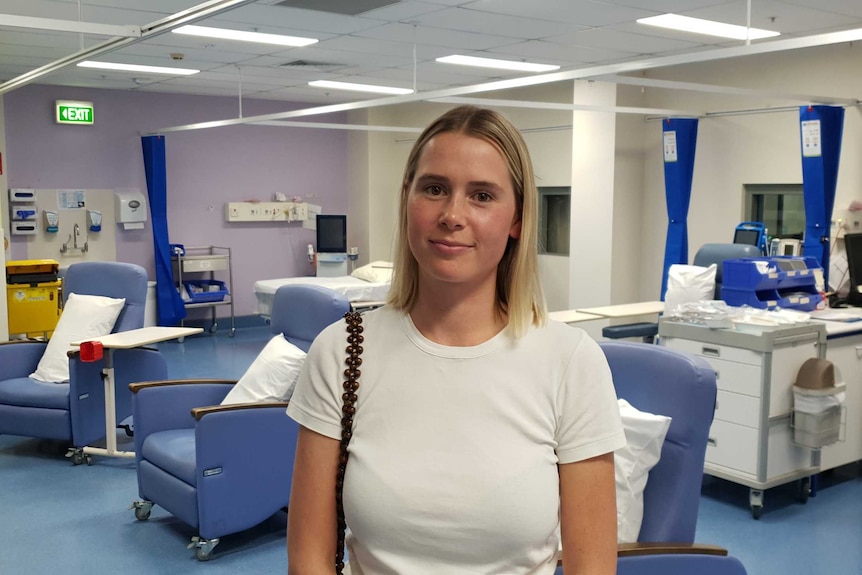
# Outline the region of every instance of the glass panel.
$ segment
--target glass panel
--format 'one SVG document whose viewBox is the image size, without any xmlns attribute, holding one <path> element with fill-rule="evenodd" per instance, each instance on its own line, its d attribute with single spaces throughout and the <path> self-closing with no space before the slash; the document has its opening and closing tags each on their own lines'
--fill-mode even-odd
<svg viewBox="0 0 862 575">
<path fill-rule="evenodd" d="M 805 226 L 804 206 L 802 185 L 792 184 L 758 184 L 745 186 L 747 211 L 745 215 L 746 221 L 754 221 L 761 222 L 766 226 L 769 237 L 802 239 Z"/>
<path fill-rule="evenodd" d="M 540 254 L 569 255 L 570 215 L 571 192 L 569 187 L 544 187 L 539 189 L 539 211 L 538 250 Z"/>
</svg>

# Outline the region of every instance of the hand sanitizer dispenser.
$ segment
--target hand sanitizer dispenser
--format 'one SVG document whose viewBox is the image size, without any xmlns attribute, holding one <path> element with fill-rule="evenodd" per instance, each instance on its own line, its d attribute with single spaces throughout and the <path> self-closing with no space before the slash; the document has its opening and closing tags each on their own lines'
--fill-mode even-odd
<svg viewBox="0 0 862 575">
<path fill-rule="evenodd" d="M 116 222 L 123 225 L 124 229 L 143 229 L 144 223 L 147 219 L 147 205 L 145 196 L 141 192 L 132 191 L 130 192 L 115 192 L 116 199 L 115 203 L 116 217 Z"/>
<path fill-rule="evenodd" d="M 88 221 L 89 231 L 94 232 L 101 232 L 102 216 L 101 211 L 95 210 L 88 210 L 87 213 L 88 217 Z"/>
<path fill-rule="evenodd" d="M 59 216 L 57 211 L 48 210 L 44 210 L 43 212 L 45 223 L 45 231 L 49 233 L 57 233 L 58 231 Z"/>
</svg>

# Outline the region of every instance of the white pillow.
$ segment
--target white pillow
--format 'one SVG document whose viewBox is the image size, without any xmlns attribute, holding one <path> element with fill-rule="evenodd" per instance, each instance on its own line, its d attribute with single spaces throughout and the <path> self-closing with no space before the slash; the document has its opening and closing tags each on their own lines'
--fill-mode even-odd
<svg viewBox="0 0 862 575">
<path fill-rule="evenodd" d="M 306 353 L 286 340 L 280 333 L 271 339 L 241 378 L 220 404 L 227 405 L 241 403 L 253 403 L 271 401 L 289 401 L 291 397 L 305 359 Z"/>
<path fill-rule="evenodd" d="M 361 267 L 354 270 L 351 276 L 363 280 L 374 283 L 387 283 L 391 282 L 393 266 L 392 262 L 382 261 L 376 261 Z"/>
<path fill-rule="evenodd" d="M 632 543 L 637 541 L 643 517 L 643 493 L 646 486 L 649 472 L 659 461 L 664 440 L 671 422 L 671 417 L 639 411 L 622 398 L 618 402 L 627 441 L 626 446 L 615 451 L 615 470 L 618 525 L 618 543 Z"/>
<path fill-rule="evenodd" d="M 679 306 L 685 303 L 714 300 L 715 282 L 717 267 L 715 263 L 707 267 L 681 264 L 672 264 L 668 271 L 667 287 L 665 294 L 665 309 L 668 314 L 672 314 Z"/>
<path fill-rule="evenodd" d="M 45 382 L 68 382 L 70 377 L 67 352 L 73 349 L 69 343 L 110 334 L 117 319 L 125 304 L 125 299 L 70 293 L 64 306 L 62 314 L 41 358 L 36 370 L 30 377 Z"/>
</svg>

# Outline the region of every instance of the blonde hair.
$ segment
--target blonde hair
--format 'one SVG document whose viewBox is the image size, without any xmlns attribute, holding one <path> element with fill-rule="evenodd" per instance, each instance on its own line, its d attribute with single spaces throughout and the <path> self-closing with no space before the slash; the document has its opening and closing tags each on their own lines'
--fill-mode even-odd
<svg viewBox="0 0 862 575">
<path fill-rule="evenodd" d="M 506 117 L 494 111 L 470 106 L 461 106 L 448 111 L 430 124 L 417 139 L 408 157 L 402 182 L 393 278 L 387 304 L 406 313 L 414 307 L 418 292 L 418 263 L 410 250 L 407 233 L 407 198 L 418 167 L 419 157 L 430 140 L 441 133 L 458 133 L 483 140 L 494 146 L 506 161 L 516 197 L 516 217 L 521 223 L 521 233 L 518 239 L 510 237 L 506 249 L 497 269 L 496 294 L 496 308 L 499 315 L 508 317 L 508 329 L 517 337 L 525 333 L 529 325 L 543 325 L 546 319 L 546 310 L 539 276 L 537 259 L 538 197 L 530 156 L 526 145 L 520 133 Z"/>
</svg>

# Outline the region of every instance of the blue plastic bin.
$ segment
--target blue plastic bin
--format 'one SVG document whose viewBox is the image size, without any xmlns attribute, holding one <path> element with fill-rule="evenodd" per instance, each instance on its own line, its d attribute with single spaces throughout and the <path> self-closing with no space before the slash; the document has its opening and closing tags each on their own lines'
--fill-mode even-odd
<svg viewBox="0 0 862 575">
<path fill-rule="evenodd" d="M 182 282 L 190 299 L 189 303 L 205 303 L 222 301 L 229 293 L 225 282 L 214 280 L 191 280 Z M 214 285 L 219 289 L 211 289 Z"/>
</svg>

